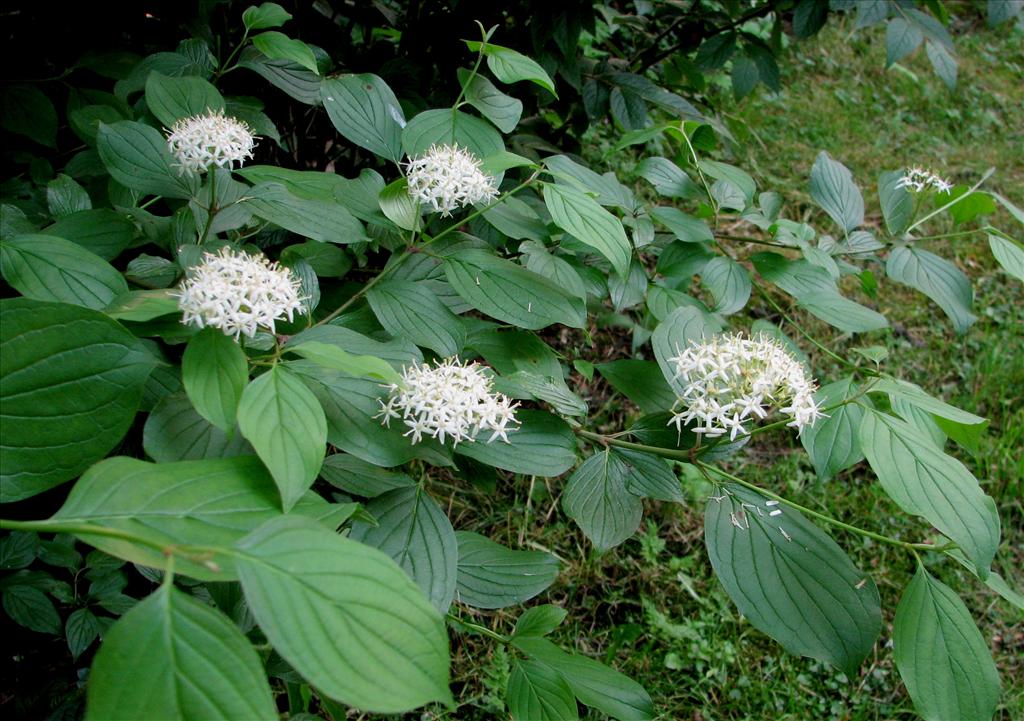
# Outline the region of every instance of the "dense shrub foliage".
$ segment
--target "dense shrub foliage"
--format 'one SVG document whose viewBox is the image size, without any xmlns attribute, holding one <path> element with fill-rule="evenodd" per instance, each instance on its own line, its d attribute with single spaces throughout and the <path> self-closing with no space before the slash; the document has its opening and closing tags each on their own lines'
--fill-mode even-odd
<svg viewBox="0 0 1024 721">
<path fill-rule="evenodd" d="M 988 421 L 891 372 L 886 349 L 873 341 L 891 325 L 875 304 L 880 283 L 907 285 L 964 334 L 976 319 L 971 280 L 929 243 L 952 235 L 986 239 L 1009 284 L 1024 281 L 1024 249 L 987 219 L 999 206 L 1024 225 L 1024 211 L 984 186 L 994 168 L 957 183 L 938 168 L 880 168 L 874 177 L 855 178 L 839 158 L 818 154 L 805 187 L 821 214 L 795 214 L 744 169 L 719 158 L 734 140 L 702 96 L 725 68 L 736 96 L 780 85 L 778 62 L 791 40 L 813 36 L 835 13 L 853 13 L 858 32 L 880 26 L 889 65 L 922 48 L 942 82 L 955 87 L 957 66 L 944 3 L 927 0 L 555 4 L 525 0 L 500 9 L 467 2 L 281 5 L 204 4 L 194 16 L 163 16 L 174 39 L 144 55 L 98 47 L 53 69 L 54 78 L 3 86 L 6 179 L 0 233 L 0 360 L 3 609 L 12 621 L 45 637 L 63 636 L 73 659 L 92 657 L 85 681 L 85 719 L 269 719 L 313 713 L 339 721 L 349 708 L 385 714 L 453 704 L 449 635 L 485 637 L 513 658 L 504 701 L 516 721 L 578 719 L 581 705 L 622 721 L 658 718 L 659 704 L 638 680 L 547 638 L 574 608 L 534 602 L 559 576 L 560 558 L 540 546 L 458 529 L 440 502 L 434 484 L 525 484 L 556 478 L 562 510 L 600 553 L 622 544 L 639 529 L 647 499 L 683 504 L 681 477 L 706 480 L 705 545 L 716 575 L 743 617 L 790 652 L 829 663 L 854 680 L 880 640 L 883 612 L 875 575 L 856 566 L 829 532 L 860 535 L 916 558 L 915 575 L 884 580 L 903 588 L 892 632 L 892 655 L 917 710 L 926 719 L 989 719 L 1000 700 L 1000 679 L 986 643 L 959 595 L 932 572 L 939 563 L 959 563 L 1005 601 L 1023 609 L 1021 597 L 991 568 L 1001 540 L 997 507 L 951 446 L 976 454 Z M 823 481 L 865 461 L 893 504 L 920 524 L 913 540 L 847 524 L 727 469 L 766 430 L 792 431 Z M 599 426 L 580 384 L 601 378 L 638 411 L 622 429 Z M 586 160 L 585 144 L 599 132 L 638 164 L 636 187 Z M 478 609 L 517 608 L 514 627 L 483 625 Z M 598 344 L 613 327 L 631 356 L 608 361 Z M 989 2 L 989 23 L 1015 22 L 1021 4 Z M 877 193 L 884 224 L 865 223 L 864 192 Z M 793 317 L 795 310 L 826 323 L 832 335 L 818 338 Z M 748 313 L 755 293 L 775 311 L 769 318 Z M 78 714 L 74 697 L 55 713 Z"/>
</svg>

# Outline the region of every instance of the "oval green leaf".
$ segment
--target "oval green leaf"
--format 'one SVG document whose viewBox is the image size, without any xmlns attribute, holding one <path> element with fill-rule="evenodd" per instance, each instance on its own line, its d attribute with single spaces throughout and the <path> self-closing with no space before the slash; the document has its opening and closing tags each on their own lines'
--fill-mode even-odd
<svg viewBox="0 0 1024 721">
<path fill-rule="evenodd" d="M 0 502 L 7 503 L 27 498 L 74 477 L 112 450 L 129 429 L 142 397 L 143 388 L 155 361 L 126 329 L 101 313 L 72 305 L 44 303 L 27 299 L 8 299 L 0 302 L 0 412 L 4 449 L 0 457 Z"/>
<path fill-rule="evenodd" d="M 921 566 L 904 592 L 897 608 L 893 631 L 894 659 L 916 709 L 926 721 L 990 721 L 997 707 L 1000 691 L 999 675 L 988 646 L 975 624 L 967 608 L 953 590 L 930 576 Z"/>
<path fill-rule="evenodd" d="M 553 583 L 557 576 L 559 568 L 558 560 L 551 554 L 539 551 L 518 551 L 509 549 L 479 534 L 460 530 L 456 535 L 458 546 L 457 600 L 474 607 L 488 609 L 503 608 L 524 603 L 542 592 Z"/>
<path fill-rule="evenodd" d="M 278 715 L 261 661 L 253 647 L 233 622 L 215 609 L 166 584 L 125 614 L 108 632 L 91 668 L 87 690 L 86 721 L 132 721 L 143 718 L 187 721 L 191 719 L 275 721 Z"/>
<path fill-rule="evenodd" d="M 98 310 L 105 308 L 118 296 L 128 291 L 128 285 L 120 273 L 106 261 L 78 244 L 62 238 L 46 235 L 22 235 L 0 242 L 0 271 L 7 282 L 24 296 L 36 300 L 68 303 Z"/>
<path fill-rule="evenodd" d="M 84 533 L 76 534 L 91 545 L 113 556 L 155 568 L 165 568 L 167 559 L 159 547 L 186 544 L 227 547 L 268 520 L 281 515 L 273 480 L 255 457 L 243 457 L 155 464 L 124 457 L 108 458 L 90 468 L 75 485 L 64 504 L 52 519 L 59 523 L 96 525 L 146 539 L 157 547 L 106 535 Z M 206 563 L 185 557 L 176 557 L 176 571 L 201 580 L 224 581 L 236 579 L 233 557 L 226 554 L 214 554 Z M 331 505 L 310 491 L 294 507 L 292 513 L 323 519 L 329 526 L 334 512 Z"/>
<path fill-rule="evenodd" d="M 319 690 L 330 697 L 361 709 L 383 713 L 400 713 L 433 701 L 453 702 L 448 686 L 448 637 L 441 617 L 406 574 L 385 553 L 335 534 L 310 521 L 285 516 L 266 524 L 238 543 L 238 569 L 245 595 L 257 622 L 278 653 Z"/>
<path fill-rule="evenodd" d="M 252 382 L 244 389 L 238 409 L 238 421 L 243 436 L 249 441 L 271 473 L 280 491 L 284 510 L 289 511 L 312 484 L 319 472 L 326 450 L 327 428 L 324 412 L 318 400 L 302 382 L 282 366 L 276 366 Z"/>
<path fill-rule="evenodd" d="M 805 519 L 800 513 L 741 486 L 727 485 L 722 494 L 709 500 L 705 513 L 705 539 L 712 567 L 731 599 L 754 626 L 779 642 L 790 652 L 828 662 L 852 676 L 873 647 L 881 628 L 880 595 L 871 577 L 858 570 L 831 537 Z"/>
<path fill-rule="evenodd" d="M 350 535 L 352 539 L 381 550 L 393 559 L 421 589 L 437 610 L 443 614 L 450 606 L 456 591 L 458 548 L 455 532 L 447 516 L 430 495 L 419 486 L 396 489 L 383 494 L 366 504 L 366 510 L 378 521 L 376 526 L 365 523 L 354 523 Z"/>
</svg>

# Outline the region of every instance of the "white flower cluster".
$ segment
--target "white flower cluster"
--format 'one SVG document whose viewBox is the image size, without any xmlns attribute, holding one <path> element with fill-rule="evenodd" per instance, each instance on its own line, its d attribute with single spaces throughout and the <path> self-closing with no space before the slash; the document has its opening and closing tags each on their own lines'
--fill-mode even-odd
<svg viewBox="0 0 1024 721">
<path fill-rule="evenodd" d="M 256 139 L 247 124 L 234 118 L 225 116 L 222 111 L 209 110 L 208 114 L 194 116 L 177 121 L 172 128 L 168 137 L 168 149 L 176 157 L 181 173 L 203 173 L 213 166 L 232 168 L 236 162 L 240 167 L 245 160 L 252 157 Z"/>
<path fill-rule="evenodd" d="M 902 187 L 915 192 L 923 192 L 929 185 L 937 191 L 949 194 L 953 187 L 953 185 L 941 177 L 936 174 L 921 168 L 915 167 L 907 171 L 901 179 L 897 182 L 896 187 Z"/>
<path fill-rule="evenodd" d="M 291 321 L 295 312 L 303 310 L 303 300 L 300 296 L 300 282 L 289 269 L 270 262 L 263 256 L 251 256 L 244 252 L 234 252 L 225 246 L 218 254 L 206 253 L 203 262 L 191 270 L 177 292 L 184 325 L 192 323 L 201 328 L 214 327 L 238 339 L 241 333 L 253 338 L 260 326 L 274 333 L 275 321 L 286 317 Z"/>
<path fill-rule="evenodd" d="M 452 210 L 493 199 L 499 194 L 492 178 L 480 170 L 480 160 L 467 150 L 460 148 L 456 145 L 434 145 L 423 155 L 408 162 L 406 166 L 409 194 L 413 199 L 437 212 L 441 212 L 443 217 L 450 215 Z"/>
<path fill-rule="evenodd" d="M 461 441 L 475 441 L 480 431 L 491 431 L 488 444 L 498 438 L 508 443 L 509 424 L 518 424 L 514 411 L 519 405 L 502 394 L 493 392 L 491 378 L 483 372 L 483 366 L 474 362 L 461 363 L 457 358 L 450 358 L 431 367 L 428 363 L 403 368 L 402 383 L 388 386 L 391 392 L 387 402 L 380 401 L 382 409 L 376 417 L 383 417 L 382 423 L 388 427 L 391 418 L 401 419 L 410 430 L 403 435 L 410 436 L 413 444 L 419 442 L 424 435 L 437 438 L 442 444 L 448 436 L 456 446 Z"/>
<path fill-rule="evenodd" d="M 788 425 L 802 430 L 823 416 L 813 397 L 815 385 L 806 378 L 803 366 L 776 341 L 765 335 L 747 339 L 740 334 L 730 334 L 696 343 L 669 360 L 676 368 L 675 378 L 683 381 L 683 390 L 673 409 L 674 414 L 668 424 L 674 424 L 679 432 L 694 419 L 699 423 L 692 431 L 712 437 L 729 435 L 731 441 L 748 432 L 744 424 L 751 418 L 764 418 L 768 413 L 765 406 L 780 406 L 781 412 L 794 418 Z"/>
</svg>

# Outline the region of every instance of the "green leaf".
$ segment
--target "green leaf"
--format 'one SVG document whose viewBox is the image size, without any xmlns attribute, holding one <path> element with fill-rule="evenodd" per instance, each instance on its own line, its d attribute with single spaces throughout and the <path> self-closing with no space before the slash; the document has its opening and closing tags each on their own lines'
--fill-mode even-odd
<svg viewBox="0 0 1024 721">
<path fill-rule="evenodd" d="M 956 89 L 958 71 L 957 62 L 955 58 L 949 50 L 941 44 L 929 40 L 926 44 L 926 54 L 935 72 L 951 91 Z"/>
<path fill-rule="evenodd" d="M 286 349 L 323 366 L 356 377 L 371 377 L 391 383 L 398 383 L 401 379 L 388 362 L 378 357 L 367 355 L 353 355 L 332 344 L 315 341 L 304 341 L 297 343 L 290 343 Z"/>
<path fill-rule="evenodd" d="M 749 299 L 752 287 L 749 273 L 746 268 L 730 258 L 725 256 L 717 256 L 706 265 L 701 275 L 702 282 L 709 291 L 715 300 L 713 311 L 727 315 L 735 313 L 743 309 Z"/>
<path fill-rule="evenodd" d="M 287 364 L 300 375 L 320 402 L 327 418 L 329 442 L 339 449 L 375 465 L 389 467 L 400 465 L 414 458 L 423 458 L 435 465 L 451 465 L 450 454 L 433 440 L 413 445 L 403 434 L 407 429 L 403 424 L 393 424 L 389 429 L 383 426 L 378 415 L 387 392 L 378 381 L 350 377 L 305 361 Z"/>
<path fill-rule="evenodd" d="M 270 59 L 260 53 L 250 45 L 241 53 L 238 66 L 252 70 L 268 82 L 299 102 L 309 105 L 319 105 L 323 100 L 320 94 L 322 85 L 321 77 L 289 59 Z"/>
<path fill-rule="evenodd" d="M 54 236 L 72 241 L 108 261 L 117 257 L 131 242 L 135 235 L 135 226 L 127 218 L 108 208 L 83 210 L 63 217 L 44 229 L 43 234 L 47 236 Z"/>
<path fill-rule="evenodd" d="M 894 236 L 900 236 L 906 231 L 913 219 L 914 209 L 913 196 L 906 188 L 899 184 L 905 173 L 898 171 L 886 171 L 880 175 L 878 183 L 878 195 L 884 219 L 889 233 Z"/>
<path fill-rule="evenodd" d="M 632 248 L 619 219 L 603 208 L 592 197 L 577 189 L 563 185 L 545 184 L 543 190 L 544 201 L 554 223 L 580 241 L 594 248 L 610 261 L 614 269 L 623 276 L 628 274 Z"/>
<path fill-rule="evenodd" d="M 990 248 L 995 258 L 1007 273 L 1024 283 L 1024 248 L 1012 240 L 990 233 L 988 237 Z"/>
<path fill-rule="evenodd" d="M 827 19 L 829 10 L 828 4 L 819 0 L 799 0 L 794 11 L 793 20 L 793 27 L 794 35 L 801 40 L 814 36 L 824 25 Z"/>
<path fill-rule="evenodd" d="M 77 660 L 80 655 L 91 646 L 93 642 L 98 638 L 103 627 L 99 619 L 87 608 L 79 608 L 69 614 L 65 626 L 65 634 L 73 660 Z"/>
<path fill-rule="evenodd" d="M 828 213 L 835 223 L 848 233 L 864 222 L 864 203 L 859 189 L 855 183 L 849 170 L 842 164 L 832 159 L 827 152 L 821 151 L 818 156 L 811 170 L 810 191 L 813 200 Z"/>
<path fill-rule="evenodd" d="M 300 199 L 329 203 L 340 200 L 339 196 L 345 192 L 347 179 L 333 173 L 314 171 L 300 171 L 265 165 L 248 165 L 233 171 L 257 186 L 274 183 L 281 185 L 291 194 Z"/>
<path fill-rule="evenodd" d="M 465 250 L 443 259 L 446 277 L 458 294 L 476 309 L 490 316 L 522 328 L 537 329 L 557 323 L 582 329 L 586 320 L 586 311 L 582 299 L 571 295 L 553 282 L 514 263 L 482 250 Z"/>
<path fill-rule="evenodd" d="M 364 710 L 390 714 L 407 711 L 432 701 L 453 702 L 448 686 L 448 640 L 442 618 L 400 567 L 383 552 L 335 534 L 318 525 L 290 516 L 270 521 L 239 543 L 239 572 L 247 601 L 260 627 L 279 654 L 312 685 L 329 697 Z"/>
<path fill-rule="evenodd" d="M 146 321 L 180 312 L 178 301 L 166 288 L 158 290 L 149 290 L 129 291 L 118 296 L 103 310 L 106 315 L 117 320 L 138 321 Z"/>
<path fill-rule="evenodd" d="M 567 615 L 567 611 L 561 607 L 550 604 L 546 604 L 528 609 L 522 613 L 517 621 L 513 636 L 530 636 L 543 637 L 550 633 L 562 623 Z"/>
<path fill-rule="evenodd" d="M 754 60 L 749 56 L 745 54 L 735 58 L 734 57 L 731 76 L 733 90 L 735 98 L 739 100 L 743 98 L 753 90 L 760 78 L 758 67 Z"/>
<path fill-rule="evenodd" d="M 250 6 L 243 12 L 242 19 L 246 30 L 257 30 L 281 26 L 293 17 L 279 4 L 271 2 L 265 2 L 258 6 Z"/>
<path fill-rule="evenodd" d="M 2 110 L 0 110 L 0 124 L 8 131 L 27 137 L 40 144 L 50 148 L 56 148 L 56 139 L 58 127 L 58 116 L 53 104 L 45 94 L 32 85 L 22 84 L 8 87 L 2 95 Z"/>
<path fill-rule="evenodd" d="M 886 67 L 891 66 L 917 49 L 924 40 L 923 34 L 919 28 L 902 17 L 896 17 L 888 21 L 886 29 L 886 48 L 887 52 Z"/>
<path fill-rule="evenodd" d="M 672 198 L 698 199 L 705 196 L 703 189 L 672 161 L 659 156 L 645 158 L 637 168 L 638 174 L 652 184 L 659 195 Z"/>
<path fill-rule="evenodd" d="M 501 92 L 484 76 L 477 74 L 470 79 L 470 73 L 461 67 L 458 71 L 459 82 L 464 88 L 466 101 L 505 134 L 513 132 L 518 124 L 522 114 L 523 107 L 522 102 Z"/>
<path fill-rule="evenodd" d="M 537 163 L 531 159 L 506 151 L 500 151 L 481 159 L 480 170 L 485 174 L 493 176 L 497 176 L 509 169 L 519 167 L 536 167 Z M 503 203 L 513 198 L 506 195 Z"/>
<path fill-rule="evenodd" d="M 654 707 L 650 697 L 643 687 L 622 674 L 592 659 L 579 655 L 566 653 L 546 639 L 529 636 L 517 636 L 512 639 L 511 644 L 531 658 L 564 678 L 568 683 L 574 694 L 581 702 L 621 721 L 651 721 L 654 717 Z"/>
<path fill-rule="evenodd" d="M 543 159 L 543 164 L 550 171 L 559 187 L 569 186 L 593 198 L 601 206 L 616 206 L 631 214 L 637 208 L 636 201 L 631 191 L 620 183 L 611 172 L 601 175 L 587 167 L 576 162 L 566 155 L 555 155 Z"/>
<path fill-rule="evenodd" d="M 565 511 L 579 526 L 599 551 L 606 551 L 631 537 L 639 526 L 643 510 L 640 498 L 627 489 L 625 465 L 608 450 L 594 454 L 583 462 L 569 479 L 562 496 L 562 504 Z"/>
<path fill-rule="evenodd" d="M 434 144 L 456 144 L 471 151 L 479 160 L 506 150 L 501 136 L 495 128 L 485 120 L 461 112 L 448 109 L 432 109 L 420 113 L 411 119 L 401 132 L 401 147 L 411 159 L 423 154 Z"/>
<path fill-rule="evenodd" d="M 325 453 L 327 430 L 325 415 L 320 403 L 310 390 L 288 370 L 280 366 L 276 366 L 253 381 L 244 389 L 238 409 L 239 426 L 243 435 L 252 445 L 271 473 L 280 491 L 284 510 L 289 511 L 312 484 L 319 472 Z"/>
<path fill-rule="evenodd" d="M 97 149 L 104 164 L 114 180 L 128 188 L 144 194 L 158 195 L 170 198 L 189 199 L 199 194 L 199 176 L 181 173 L 169 151 L 166 140 L 155 128 L 133 121 L 122 121 L 113 124 L 100 126 L 97 136 Z"/>
<path fill-rule="evenodd" d="M 320 97 L 331 121 L 340 134 L 351 142 L 397 164 L 402 158 L 402 130 L 405 125 L 405 119 L 398 100 L 385 82 L 374 74 L 344 75 L 322 81 Z"/>
<path fill-rule="evenodd" d="M 575 267 L 561 257 L 555 255 L 542 248 L 540 243 L 528 242 L 520 244 L 521 262 L 530 270 L 550 279 L 573 295 L 585 300 L 587 295 L 587 288 Z M 643 276 L 644 285 L 646 281 L 642 268 L 634 261 L 631 267 L 631 279 L 637 274 Z"/>
<path fill-rule="evenodd" d="M 376 526 L 358 522 L 353 524 L 349 538 L 382 551 L 395 561 L 419 587 L 439 613 L 444 614 L 450 606 L 455 594 L 457 578 L 458 544 L 454 530 L 448 518 L 432 497 L 421 486 L 399 488 L 387 492 L 366 503 L 366 510 L 378 521 Z"/>
<path fill-rule="evenodd" d="M 271 60 L 289 60 L 307 69 L 313 73 L 319 75 L 316 59 L 311 49 L 306 43 L 289 37 L 279 31 L 267 31 L 251 37 L 252 44 L 258 51 Z"/>
<path fill-rule="evenodd" d="M 625 482 L 626 489 L 636 496 L 670 502 L 682 503 L 684 499 L 678 478 L 675 473 L 663 459 L 651 454 L 612 446 L 610 452 L 620 465 Z"/>
<path fill-rule="evenodd" d="M 961 270 L 948 261 L 930 252 L 917 247 L 899 246 L 891 251 L 886 264 L 886 273 L 893 280 L 918 290 L 938 304 L 952 322 L 957 333 L 962 335 L 978 319 L 971 312 L 973 293 L 970 282 Z"/>
<path fill-rule="evenodd" d="M 987 424 L 989 420 L 958 408 L 933 397 L 914 384 L 894 378 L 882 377 L 872 385 L 871 392 L 886 393 L 893 397 L 898 397 L 940 418 L 946 419 L 955 423 L 968 426 Z"/>
<path fill-rule="evenodd" d="M 864 412 L 864 407 L 857 403 L 848 403 L 828 412 L 826 418 L 820 418 L 811 426 L 804 429 L 799 438 L 814 466 L 819 479 L 827 480 L 864 459 L 857 435 Z M 819 388 L 814 398 L 820 408 L 825 408 L 857 396 L 861 392 L 851 376 Z"/>
<path fill-rule="evenodd" d="M 226 548 L 270 519 L 281 515 L 278 496 L 272 479 L 255 457 L 243 457 L 155 464 L 125 457 L 108 458 L 92 466 L 74 486 L 65 503 L 52 519 L 58 523 L 95 525 L 143 538 L 158 547 L 136 543 L 128 539 L 85 533 L 75 534 L 82 540 L 112 556 L 153 568 L 166 568 L 167 558 L 160 550 L 160 545 L 200 544 Z M 201 580 L 226 581 L 235 579 L 235 560 L 230 554 L 214 554 L 209 559 L 175 558 L 176 571 Z M 291 513 L 319 519 L 330 525 L 335 513 L 331 505 L 314 493 L 308 491 L 296 504 Z"/>
<path fill-rule="evenodd" d="M 581 398 L 569 389 L 563 378 L 537 375 L 526 371 L 517 371 L 516 373 L 496 379 L 495 389 L 513 398 L 542 400 L 550 405 L 560 414 L 567 415 L 585 416 L 587 412 L 587 405 Z"/>
<path fill-rule="evenodd" d="M 487 609 L 503 608 L 524 603 L 542 592 L 552 584 L 557 577 L 559 566 L 558 560 L 551 554 L 538 551 L 518 551 L 509 549 L 477 533 L 458 531 L 456 535 L 458 546 L 457 600 L 471 606 Z"/>
<path fill-rule="evenodd" d="M 348 328 L 331 325 L 311 327 L 290 338 L 286 343 L 286 347 L 313 342 L 331 345 L 357 355 L 373 356 L 387 361 L 394 368 L 399 370 L 406 366 L 423 360 L 422 354 L 416 346 L 404 339 L 391 339 L 387 341 L 377 341 Z"/>
<path fill-rule="evenodd" d="M 756 191 L 756 184 L 752 177 L 742 169 L 726 163 L 710 160 L 699 160 L 699 166 L 704 173 L 718 180 L 725 181 L 735 186 L 742 194 L 748 205 L 753 202 L 753 198 Z"/>
<path fill-rule="evenodd" d="M 881 629 L 880 595 L 872 579 L 857 569 L 833 539 L 789 506 L 778 505 L 758 493 L 736 485 L 726 485 L 721 496 L 710 499 L 705 510 L 705 539 L 711 563 L 725 590 L 750 623 L 782 644 L 789 652 L 826 661 L 854 677 L 861 662 L 871 651 Z"/>
<path fill-rule="evenodd" d="M 569 684 L 557 670 L 540 662 L 528 660 L 517 660 L 513 665 L 508 682 L 506 701 L 513 721 L 575 721 L 579 718 L 575 697 Z"/>
<path fill-rule="evenodd" d="M 184 393 L 173 393 L 163 397 L 150 413 L 143 428 L 143 447 L 150 458 L 161 463 L 186 460 L 198 460 L 210 458 L 220 458 L 255 454 L 252 448 L 235 426 L 228 433 L 218 428 L 199 415 Z"/>
<path fill-rule="evenodd" d="M 361 497 L 374 498 L 389 491 L 414 486 L 414 480 L 404 473 L 388 471 L 349 454 L 340 453 L 327 456 L 321 469 L 321 476 L 328 482 L 344 491 Z"/>
<path fill-rule="evenodd" d="M 234 430 L 237 408 L 248 379 L 248 364 L 245 354 L 234 340 L 215 328 L 207 328 L 190 338 L 182 359 L 182 379 L 185 390 L 194 407 L 201 416 L 223 431 Z"/>
<path fill-rule="evenodd" d="M 57 177 L 47 183 L 46 194 L 48 208 L 51 215 L 56 219 L 81 211 L 90 210 L 92 206 L 92 201 L 87 191 L 73 179 L 66 175 L 60 173 Z"/>
<path fill-rule="evenodd" d="M 935 195 L 936 207 L 944 205 L 951 200 L 958 200 L 955 204 L 949 206 L 946 212 L 953 218 L 954 222 L 960 224 L 968 222 L 980 216 L 994 214 L 997 208 L 992 194 L 985 192 L 969 192 L 969 188 L 965 185 L 956 185 L 948 195 Z"/>
<path fill-rule="evenodd" d="M 24 296 L 36 300 L 68 303 L 98 310 L 107 307 L 114 298 L 128 291 L 127 283 L 119 272 L 103 259 L 79 245 L 65 239 L 46 235 L 21 235 L 0 242 L 0 271 L 7 282 Z"/>
<path fill-rule="evenodd" d="M 35 533 L 14 531 L 4 536 L 0 541 L 0 569 L 11 570 L 24 568 L 30 565 L 40 551 L 40 539 Z"/>
<path fill-rule="evenodd" d="M 576 444 L 575 437 L 570 427 L 558 417 L 544 411 L 521 409 L 516 411 L 516 417 L 521 423 L 508 433 L 509 443 L 498 440 L 487 444 L 483 432 L 477 441 L 459 444 L 456 449 L 457 453 L 494 467 L 516 473 L 554 478 L 572 467 L 576 460 Z"/>
<path fill-rule="evenodd" d="M 53 603 L 42 591 L 32 586 L 19 584 L 7 586 L 2 591 L 2 603 L 4 610 L 11 619 L 20 625 L 36 632 L 57 635 L 61 634 L 61 622 Z"/>
<path fill-rule="evenodd" d="M 399 178 L 388 185 L 380 191 L 379 200 L 379 206 L 384 215 L 399 228 L 406 230 L 421 230 L 422 224 L 420 206 L 409 194 L 408 185 L 406 178 Z"/>
<path fill-rule="evenodd" d="M 825 292 L 811 292 L 797 298 L 798 304 L 813 315 L 843 331 L 853 333 L 877 330 L 888 326 L 888 320 L 881 314 L 840 295 L 836 292 L 827 291 Z"/>
<path fill-rule="evenodd" d="M 686 213 L 674 207 L 658 206 L 651 209 L 650 213 L 652 218 L 666 227 L 675 235 L 678 240 L 686 242 L 711 242 L 714 238 L 713 233 L 705 222 Z"/>
<path fill-rule="evenodd" d="M 483 53 L 487 60 L 488 67 L 498 80 L 507 84 L 525 80 L 531 81 L 550 92 L 557 97 L 552 80 L 545 70 L 536 62 L 530 58 L 512 49 L 498 45 L 476 41 L 465 41 L 469 49 L 474 52 L 479 52 L 483 44 Z"/>
<path fill-rule="evenodd" d="M 1000 522 L 994 501 L 982 491 L 976 479 L 962 463 L 938 449 L 924 433 L 905 421 L 874 411 L 867 411 L 863 417 L 859 431 L 860 443 L 869 462 L 886 492 L 905 512 L 924 517 L 928 522 L 959 545 L 975 565 L 982 580 L 987 573 L 999 543 Z"/>
<path fill-rule="evenodd" d="M 225 100 L 214 86 L 202 78 L 194 76 L 168 77 L 154 71 L 147 77 L 145 91 L 146 105 L 156 118 L 167 128 L 171 128 L 179 119 L 203 115 L 211 111 L 222 111 L 225 107 Z"/>
<path fill-rule="evenodd" d="M 4 504 L 27 498 L 75 477 L 114 448 L 128 430 L 141 400 L 143 387 L 153 365 L 153 358 L 141 348 L 138 341 L 119 324 L 100 313 L 80 307 L 21 299 L 0 300 L 0 424 L 4 429 L 4 451 L 0 456 L 0 498 Z"/>
<path fill-rule="evenodd" d="M 367 294 L 367 299 L 374 313 L 384 329 L 394 336 L 407 338 L 418 345 L 429 348 L 445 358 L 458 354 L 465 343 L 466 335 L 461 320 L 423 283 L 395 280 L 389 280 L 372 288 Z"/>
<path fill-rule="evenodd" d="M 627 359 L 595 365 L 597 369 L 613 388 L 624 395 L 645 413 L 653 413 L 670 409 L 676 401 L 676 397 L 657 364 L 651 361 Z"/>
<path fill-rule="evenodd" d="M 86 721 L 111 721 L 143 718 L 233 720 L 242 719 L 274 721 L 278 716 L 259 656 L 235 624 L 222 614 L 170 585 L 164 584 L 155 592 L 130 610 L 108 631 L 91 669 L 87 688 Z"/>
<path fill-rule="evenodd" d="M 893 631 L 894 657 L 897 667 L 917 710 L 926 721 L 987 721 L 992 718 L 998 704 L 1000 692 L 1000 678 L 986 642 L 974 623 L 967 608 L 954 591 L 931 576 L 921 566 L 904 592 L 897 608 Z"/>
<path fill-rule="evenodd" d="M 682 396 L 681 382 L 676 378 L 675 366 L 669 359 L 677 356 L 693 342 L 699 342 L 722 331 L 722 325 L 716 319 L 691 306 L 682 306 L 672 311 L 655 329 L 651 339 L 653 352 L 664 377 L 670 387 Z"/>
<path fill-rule="evenodd" d="M 289 193 L 284 186 L 274 183 L 268 183 L 253 188 L 247 193 L 242 205 L 255 215 L 297 234 L 317 241 L 344 244 L 364 242 L 367 238 L 364 226 L 339 202 L 325 202 L 300 198 Z"/>
</svg>

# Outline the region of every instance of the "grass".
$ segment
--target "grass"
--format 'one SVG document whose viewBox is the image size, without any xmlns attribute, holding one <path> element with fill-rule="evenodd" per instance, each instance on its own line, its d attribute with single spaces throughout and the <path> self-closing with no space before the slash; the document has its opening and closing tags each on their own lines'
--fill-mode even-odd
<svg viewBox="0 0 1024 721">
<path fill-rule="evenodd" d="M 496 493 L 459 489 L 448 498 L 455 527 L 478 531 L 518 548 L 525 538 L 560 555 L 564 567 L 555 586 L 535 601 L 561 604 L 570 614 L 553 638 L 565 648 L 592 655 L 641 682 L 654 698 L 659 718 L 700 721 L 749 719 L 878 721 L 916 717 L 891 658 L 891 619 L 900 594 L 914 569 L 911 556 L 851 534 L 832 534 L 860 567 L 870 569 L 881 591 L 884 613 L 882 637 L 855 679 L 817 662 L 790 655 L 742 619 L 713 576 L 702 543 L 702 513 L 709 489 L 699 476 L 687 478 L 688 504 L 648 504 L 638 536 L 604 555 L 597 555 L 558 506 L 561 482 L 499 483 Z M 740 143 L 732 149 L 737 164 L 754 170 L 761 189 L 776 189 L 786 198 L 788 218 L 821 215 L 808 203 L 807 178 L 816 154 L 824 149 L 848 166 L 865 191 L 869 224 L 882 222 L 873 186 L 879 171 L 923 164 L 965 183 L 994 165 L 999 169 L 988 186 L 1024 206 L 1024 165 L 1021 161 L 1024 96 L 1020 87 L 1024 51 L 1019 32 L 977 30 L 957 39 L 961 85 L 952 95 L 932 73 L 920 52 L 899 69 L 885 71 L 881 30 L 846 38 L 850 28 L 834 24 L 815 40 L 799 45 L 785 64 L 784 90 L 776 95 L 757 94 L 738 104 L 723 90 L 717 100 Z M 1022 286 L 997 268 L 982 234 L 929 242 L 929 249 L 957 263 L 972 278 L 978 322 L 963 336 L 955 336 L 940 309 L 915 292 L 882 279 L 877 304 L 893 322 L 893 331 L 869 337 L 891 351 L 883 367 L 958 406 L 989 417 L 993 423 L 977 457 L 959 455 L 999 504 L 1004 539 L 995 566 L 1016 589 L 1024 588 L 1021 449 L 1024 442 L 1024 300 Z M 909 540 L 925 540 L 929 530 L 889 502 L 863 464 L 827 483 L 819 482 L 799 444 L 788 434 L 765 435 L 729 469 L 748 479 L 850 523 Z M 929 570 L 961 593 L 994 653 L 1003 680 L 1000 721 L 1024 717 L 1024 625 L 1021 614 L 951 562 L 928 554 Z M 506 717 L 502 699 L 512 660 L 505 649 L 482 637 L 459 634 L 453 644 L 457 712 L 432 711 L 418 718 L 474 720 Z M 518 609 L 494 612 L 464 612 L 468 618 L 502 632 L 510 631 Z M 825 325 L 798 313 L 797 320 L 819 339 L 835 338 Z M 822 382 L 840 378 L 838 369 L 811 353 Z M 1019 238 L 1021 228 L 1001 209 L 990 221 Z M 611 157 L 627 173 L 635 159 Z M 935 235 L 953 229 L 942 221 L 929 227 Z M 834 346 L 842 352 L 855 343 L 840 338 Z M 771 313 L 755 300 L 754 313 Z"/>
</svg>

